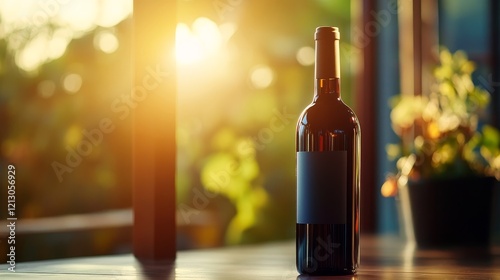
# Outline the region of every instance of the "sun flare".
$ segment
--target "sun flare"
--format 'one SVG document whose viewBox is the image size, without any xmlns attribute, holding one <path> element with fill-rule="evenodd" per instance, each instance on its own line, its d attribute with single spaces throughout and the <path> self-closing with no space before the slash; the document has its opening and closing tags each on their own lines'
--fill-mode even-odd
<svg viewBox="0 0 500 280">
<path fill-rule="evenodd" d="M 176 29 L 176 60 L 181 65 L 192 65 L 215 56 L 221 52 L 224 43 L 227 39 L 235 31 L 225 32 L 228 29 L 223 26 L 219 26 L 213 21 L 204 17 L 199 17 L 192 23 L 191 27 L 184 23 L 178 23 Z"/>
</svg>

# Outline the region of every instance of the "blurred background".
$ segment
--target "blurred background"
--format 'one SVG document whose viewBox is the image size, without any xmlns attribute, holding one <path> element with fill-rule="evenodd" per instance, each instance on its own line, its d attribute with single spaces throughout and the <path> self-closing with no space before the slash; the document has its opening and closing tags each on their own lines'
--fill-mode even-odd
<svg viewBox="0 0 500 280">
<path fill-rule="evenodd" d="M 500 119 L 495 92 L 499 85 L 500 20 L 495 16 L 500 10 L 495 0 L 378 1 L 200 0 L 179 0 L 174 3 L 177 10 L 176 51 L 165 50 L 165 55 L 174 55 L 177 63 L 177 200 L 178 250 L 289 239 L 295 237 L 295 124 L 300 113 L 313 98 L 314 52 L 313 34 L 317 25 L 339 26 L 341 34 L 342 99 L 358 113 L 363 129 L 362 233 L 400 234 L 395 198 L 383 198 L 379 190 L 387 173 L 396 171 L 395 163 L 387 159 L 385 145 L 399 141 L 391 129 L 389 99 L 403 91 L 425 93 L 428 72 L 436 61 L 439 46 L 465 51 L 477 67 L 472 80 L 491 94 L 493 101 L 486 120 L 497 126 Z M 131 170 L 132 121 L 129 113 L 138 105 L 129 98 L 132 82 L 132 0 L 0 0 L 0 165 L 3 173 L 9 163 L 16 166 L 17 261 L 131 252 L 132 197 Z M 7 232 L 4 226 L 0 232 L 0 251 L 5 253 Z M 2 190 L 1 205 L 5 208 L 6 190 Z M 0 221 L 7 219 L 7 211 L 0 210 Z M 497 222 L 494 234 L 498 238 L 499 227 Z"/>
</svg>

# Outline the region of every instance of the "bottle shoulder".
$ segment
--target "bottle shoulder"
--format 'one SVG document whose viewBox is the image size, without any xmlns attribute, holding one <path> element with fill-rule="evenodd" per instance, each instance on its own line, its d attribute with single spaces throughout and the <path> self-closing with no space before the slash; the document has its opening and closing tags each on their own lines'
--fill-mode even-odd
<svg viewBox="0 0 500 280">
<path fill-rule="evenodd" d="M 312 129 L 316 128 L 320 129 L 321 128 L 325 129 L 329 128 L 340 129 L 344 128 L 349 129 L 354 128 L 355 130 L 359 130 L 359 121 L 354 111 L 340 99 L 335 101 L 323 102 L 314 102 L 307 106 L 302 113 L 299 118 L 297 126 L 306 126 Z"/>
</svg>

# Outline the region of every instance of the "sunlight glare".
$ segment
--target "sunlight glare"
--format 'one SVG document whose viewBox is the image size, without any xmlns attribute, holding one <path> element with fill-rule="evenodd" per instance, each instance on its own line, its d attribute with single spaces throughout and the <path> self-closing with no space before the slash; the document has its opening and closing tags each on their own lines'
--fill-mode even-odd
<svg viewBox="0 0 500 280">
<path fill-rule="evenodd" d="M 61 12 L 56 15 L 59 20 L 61 25 L 67 24 L 72 30 L 83 33 L 90 30 L 94 27 L 97 20 L 98 8 L 99 10 L 98 1 L 96 0 L 88 0 L 84 1 L 71 1 L 64 5 L 60 5 Z"/>
<path fill-rule="evenodd" d="M 225 43 L 236 33 L 237 29 L 237 25 L 235 23 L 229 22 L 227 22 L 220 25 L 219 28 L 222 39 L 223 42 Z"/>
<path fill-rule="evenodd" d="M 0 38 L 6 39 L 8 49 L 15 52 L 15 60 L 18 67 L 27 72 L 33 72 L 42 64 L 61 57 L 65 53 L 69 43 L 73 39 L 79 38 L 97 26 L 108 27 L 116 25 L 132 13 L 132 0 L 95 0 L 75 1 L 61 0 L 47 1 L 19 0 L 17 1 L 0 1 Z M 119 44 L 117 37 L 113 34 L 107 34 L 103 33 L 97 45 L 99 49 L 106 53 L 112 53 L 118 48 Z M 29 30 L 37 31 L 30 34 Z M 53 33 L 48 31 L 52 29 Z"/>
<path fill-rule="evenodd" d="M 17 28 L 26 27 L 27 21 L 30 19 L 34 12 L 38 7 L 35 1 L 27 0 L 20 0 L 16 1 L 0 1 L 0 17 L 2 25 L 1 27 L 6 34 L 12 31 L 12 29 Z M 23 18 L 23 22 L 19 21 Z"/>
<path fill-rule="evenodd" d="M 68 29 L 61 28 L 56 31 L 55 31 L 53 36 L 50 42 L 49 43 L 48 58 L 52 59 L 56 59 L 62 56 L 65 52 L 68 45 L 72 38 L 71 33 Z"/>
<path fill-rule="evenodd" d="M 204 17 L 200 17 L 195 20 L 192 26 L 194 36 L 198 37 L 204 48 L 207 53 L 212 53 L 219 49 L 221 45 L 221 34 L 219 29 L 216 23 L 209 19 Z"/>
<path fill-rule="evenodd" d="M 181 64 L 192 64 L 201 60 L 202 58 L 202 47 L 200 42 L 197 38 L 193 36 L 189 28 L 186 24 L 178 23 L 176 30 L 176 57 L 177 61 Z"/>
<path fill-rule="evenodd" d="M 183 23 L 178 23 L 176 30 L 176 59 L 179 64 L 186 65 L 197 63 L 217 53 L 221 48 L 223 42 L 221 32 L 217 24 L 208 18 L 201 17 L 196 19 L 192 25 L 192 29 L 187 25 Z"/>
<path fill-rule="evenodd" d="M 26 45 L 24 49 L 16 53 L 16 64 L 22 69 L 28 72 L 36 70 L 39 65 L 43 63 L 46 59 L 48 47 L 49 39 L 49 35 L 45 32 L 41 32 L 32 40 Z"/>
<path fill-rule="evenodd" d="M 120 22 L 132 13 L 133 0 L 105 0 L 101 2 L 99 15 L 96 20 L 96 24 L 102 27 L 110 27 L 114 26 Z"/>
</svg>

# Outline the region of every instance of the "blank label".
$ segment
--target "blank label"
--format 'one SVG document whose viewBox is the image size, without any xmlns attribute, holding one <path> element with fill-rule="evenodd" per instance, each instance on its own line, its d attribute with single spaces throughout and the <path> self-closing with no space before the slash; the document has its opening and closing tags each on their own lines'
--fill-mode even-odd
<svg viewBox="0 0 500 280">
<path fill-rule="evenodd" d="M 329 151 L 327 152 L 297 152 L 297 223 L 310 224 L 346 224 L 347 178 L 347 151 Z"/>
</svg>

